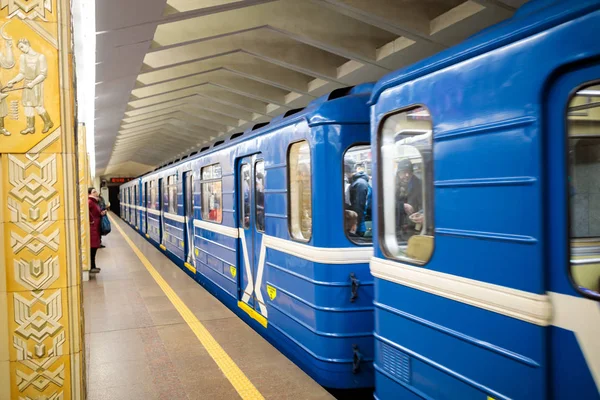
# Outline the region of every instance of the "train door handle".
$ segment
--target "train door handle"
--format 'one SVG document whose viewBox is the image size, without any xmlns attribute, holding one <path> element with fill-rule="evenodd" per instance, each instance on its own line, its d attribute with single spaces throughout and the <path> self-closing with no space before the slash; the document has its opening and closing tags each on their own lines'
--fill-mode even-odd
<svg viewBox="0 0 600 400">
<path fill-rule="evenodd" d="M 350 273 L 351 287 L 351 295 L 350 302 L 354 302 L 357 298 L 358 296 L 358 289 L 360 285 L 360 280 L 356 277 L 354 273 L 352 273 L 354 272 Z"/>
</svg>

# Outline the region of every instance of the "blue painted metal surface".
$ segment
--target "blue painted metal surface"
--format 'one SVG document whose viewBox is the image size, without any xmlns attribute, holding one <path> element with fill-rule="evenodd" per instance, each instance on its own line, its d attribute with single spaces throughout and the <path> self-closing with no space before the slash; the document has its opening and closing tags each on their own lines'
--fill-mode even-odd
<svg viewBox="0 0 600 400">
<path fill-rule="evenodd" d="M 387 114 L 415 105 L 425 105 L 431 112 L 433 124 L 435 247 L 431 261 L 421 268 L 511 290 L 540 295 L 556 293 L 583 299 L 569 280 L 565 150 L 565 112 L 570 94 L 579 84 L 600 79 L 598 29 L 600 22 L 600 1 L 532 1 L 511 18 L 436 56 L 389 75 L 376 84 L 370 103 L 373 154 L 379 150 L 378 128 Z M 584 343 L 575 339 L 572 331 L 530 322 L 380 278 L 375 278 L 375 343 L 376 395 L 380 400 L 402 398 L 451 399 L 521 398 L 526 399 L 600 398 L 597 385 L 592 378 L 591 367 L 600 357 L 589 350 L 583 358 Z M 374 213 L 374 257 L 385 260 L 378 237 L 381 214 Z M 382 204 L 380 175 L 374 174 L 374 204 Z"/>
<path fill-rule="evenodd" d="M 242 136 L 170 166 L 156 171 L 121 186 L 121 191 L 135 184 L 142 188 L 146 183 L 177 174 L 178 207 L 176 218 L 163 215 L 168 211 L 166 191 L 161 187 L 163 200 L 148 211 L 145 204 L 139 204 L 147 218 L 148 234 L 155 245 L 164 244 L 165 254 L 321 384 L 333 388 L 373 387 L 374 383 L 373 361 L 373 281 L 366 262 L 344 264 L 312 261 L 280 250 L 266 247 L 262 281 L 259 290 L 266 306 L 266 311 L 256 304 L 250 304 L 253 310 L 267 319 L 266 328 L 252 315 L 238 306 L 247 283 L 240 238 L 229 236 L 233 233 L 238 236 L 241 204 L 239 166 L 244 157 L 265 160 L 265 235 L 291 242 L 288 226 L 288 183 L 287 155 L 290 144 L 302 140 L 308 141 L 310 147 L 312 178 L 312 237 L 306 246 L 326 249 L 358 248 L 344 234 L 343 206 L 343 153 L 355 143 L 368 143 L 370 134 L 368 102 L 373 84 L 365 84 L 341 90 L 313 101 L 307 108 L 293 115 L 276 117 L 269 125 L 259 129 L 246 131 Z M 220 163 L 222 174 L 222 224 L 203 224 L 202 211 L 200 173 L 201 167 Z M 185 267 L 185 222 L 175 221 L 185 217 L 184 174 L 193 171 L 193 219 L 199 223 L 193 226 L 193 245 L 196 273 Z M 247 242 L 252 238 L 250 262 L 255 281 L 259 273 L 260 255 L 263 245 L 262 233 L 255 232 L 252 236 L 244 236 Z M 357 301 L 351 303 L 351 272 L 361 280 Z M 353 373 L 353 345 L 357 345 L 363 356 L 358 373 Z M 276 290 L 276 295 L 270 298 L 267 285 Z"/>
</svg>

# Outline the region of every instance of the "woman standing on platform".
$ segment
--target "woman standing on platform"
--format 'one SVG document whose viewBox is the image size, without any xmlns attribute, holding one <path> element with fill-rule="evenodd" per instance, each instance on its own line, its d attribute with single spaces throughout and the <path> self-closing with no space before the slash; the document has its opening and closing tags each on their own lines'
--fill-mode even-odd
<svg viewBox="0 0 600 400">
<path fill-rule="evenodd" d="M 101 269 L 96 267 L 95 259 L 98 248 L 101 246 L 101 224 L 102 216 L 106 214 L 106 211 L 101 209 L 99 205 L 99 194 L 95 188 L 91 187 L 88 190 L 88 201 L 89 213 L 90 227 L 91 267 L 90 273 L 97 273 L 101 271 Z"/>
</svg>

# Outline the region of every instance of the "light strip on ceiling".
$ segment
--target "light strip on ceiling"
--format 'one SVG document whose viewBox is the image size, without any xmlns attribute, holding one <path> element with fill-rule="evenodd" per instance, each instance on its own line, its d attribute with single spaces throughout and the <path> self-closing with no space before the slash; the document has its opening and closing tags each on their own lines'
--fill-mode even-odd
<svg viewBox="0 0 600 400">
<path fill-rule="evenodd" d="M 76 64 L 77 85 L 78 121 L 86 125 L 86 142 L 90 160 L 90 170 L 93 179 L 95 176 L 95 142 L 94 138 L 95 100 L 95 75 L 96 53 L 95 10 L 95 0 L 72 0 L 74 48 L 75 52 Z"/>
</svg>

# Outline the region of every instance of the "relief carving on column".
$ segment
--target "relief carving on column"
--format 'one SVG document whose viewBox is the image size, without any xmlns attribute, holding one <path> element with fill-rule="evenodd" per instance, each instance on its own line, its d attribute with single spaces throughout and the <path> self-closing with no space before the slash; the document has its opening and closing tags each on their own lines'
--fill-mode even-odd
<svg viewBox="0 0 600 400">
<path fill-rule="evenodd" d="M 22 400 L 58 400 L 83 398 L 83 388 L 80 320 L 82 311 L 80 301 L 79 223 L 77 191 L 78 184 L 73 113 L 73 81 L 70 53 L 70 2 L 66 0 L 0 0 L 0 154 L 1 169 L 0 205 L 3 209 L 4 260 L 6 279 L 8 310 L 8 351 L 10 375 L 10 398 Z"/>
<path fill-rule="evenodd" d="M 10 225 L 10 249 L 13 258 L 14 282 L 26 290 L 13 291 L 9 303 L 12 307 L 11 336 L 15 357 L 13 381 L 19 392 L 33 398 L 62 398 L 66 375 L 64 355 L 67 338 L 65 310 L 64 288 L 50 289 L 66 268 L 60 266 L 61 238 L 60 231 L 65 225 L 59 218 L 60 200 L 58 155 L 51 153 L 29 153 L 24 155 L 6 155 L 8 171 L 7 202 Z"/>
</svg>

